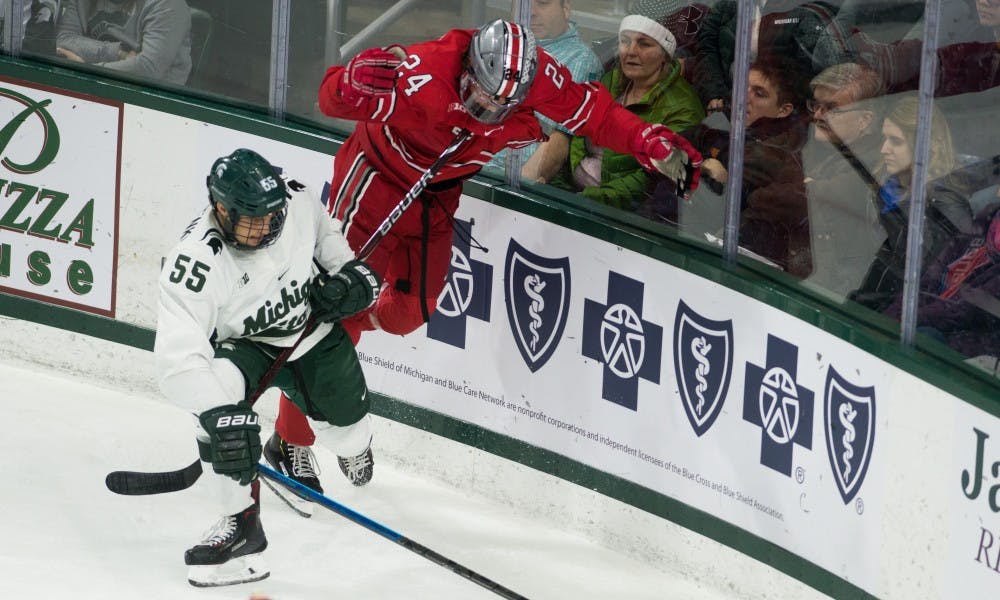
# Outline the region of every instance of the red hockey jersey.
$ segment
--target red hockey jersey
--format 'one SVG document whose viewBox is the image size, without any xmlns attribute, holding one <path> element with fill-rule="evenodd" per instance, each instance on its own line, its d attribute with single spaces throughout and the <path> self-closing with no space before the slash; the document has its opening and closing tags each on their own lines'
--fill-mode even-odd
<svg viewBox="0 0 1000 600">
<path fill-rule="evenodd" d="M 359 121 L 353 135 L 359 138 L 366 155 L 384 176 L 396 179 L 401 187 L 409 188 L 454 139 L 459 129 L 469 129 L 474 135 L 431 182 L 439 182 L 467 178 L 480 169 L 496 153 L 506 147 L 518 147 L 546 139 L 533 112 L 538 112 L 558 122 L 571 132 L 589 137 L 594 143 L 621 153 L 635 153 L 632 143 L 637 131 L 649 125 L 615 102 L 608 91 L 596 82 L 582 84 L 574 82 L 568 69 L 539 46 L 537 72 L 529 93 L 522 104 L 501 124 L 485 125 L 468 114 L 459 97 L 460 77 L 474 30 L 452 30 L 437 40 L 415 44 L 406 49 L 407 58 L 398 68 L 399 72 L 392 95 L 366 99 L 357 106 L 344 102 L 338 90 L 345 66 L 329 67 L 319 92 L 319 106 L 326 116 Z"/>
</svg>

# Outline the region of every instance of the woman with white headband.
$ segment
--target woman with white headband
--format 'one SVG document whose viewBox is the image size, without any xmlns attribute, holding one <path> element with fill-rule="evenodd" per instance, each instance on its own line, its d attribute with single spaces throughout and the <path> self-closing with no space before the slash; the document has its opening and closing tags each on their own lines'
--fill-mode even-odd
<svg viewBox="0 0 1000 600">
<path fill-rule="evenodd" d="M 617 63 L 601 80 L 618 102 L 647 122 L 661 124 L 675 131 L 682 131 L 699 123 L 705 116 L 700 100 L 692 87 L 682 76 L 681 64 L 674 58 L 677 43 L 674 36 L 663 24 L 641 15 L 629 15 L 621 19 Z M 650 193 L 655 181 L 633 157 L 596 146 L 587 137 L 573 137 L 570 149 L 568 171 L 552 183 L 581 193 L 588 198 L 622 209 L 635 210 Z"/>
</svg>

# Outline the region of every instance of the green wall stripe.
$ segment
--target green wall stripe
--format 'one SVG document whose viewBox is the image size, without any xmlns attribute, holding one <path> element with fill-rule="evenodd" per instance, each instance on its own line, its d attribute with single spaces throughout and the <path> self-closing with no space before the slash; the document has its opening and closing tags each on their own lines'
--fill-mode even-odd
<svg viewBox="0 0 1000 600">
<path fill-rule="evenodd" d="M 0 292 L 0 314 L 22 320 L 32 322 L 78 333 L 94 338 L 101 339 L 152 352 L 154 345 L 155 331 L 150 329 L 118 321 L 105 317 L 58 306 L 46 304 Z"/>
<path fill-rule="evenodd" d="M 766 564 L 828 595 L 839 598 L 875 598 L 870 594 L 826 570 L 771 542 L 696 508 L 624 479 L 601 471 L 551 451 L 535 447 L 517 439 L 475 426 L 434 411 L 404 403 L 378 393 L 372 393 L 372 413 L 445 438 L 468 445 L 559 478 L 617 500 L 696 532 Z"/>
</svg>

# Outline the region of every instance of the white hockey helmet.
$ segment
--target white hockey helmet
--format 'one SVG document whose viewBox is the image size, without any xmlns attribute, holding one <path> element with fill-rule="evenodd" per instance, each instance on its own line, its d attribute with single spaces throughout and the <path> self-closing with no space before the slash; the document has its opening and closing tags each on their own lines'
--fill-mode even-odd
<svg viewBox="0 0 1000 600">
<path fill-rule="evenodd" d="M 465 107 L 473 117 L 484 123 L 499 123 L 526 98 L 536 73 L 538 61 L 535 38 L 531 31 L 514 22 L 497 19 L 479 29 L 473 36 L 468 53 L 468 66 L 461 79 L 460 95 Z"/>
</svg>

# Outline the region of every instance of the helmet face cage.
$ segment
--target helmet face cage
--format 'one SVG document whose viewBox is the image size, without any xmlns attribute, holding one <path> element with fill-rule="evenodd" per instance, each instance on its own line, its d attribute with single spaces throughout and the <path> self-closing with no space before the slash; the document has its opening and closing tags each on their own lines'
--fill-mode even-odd
<svg viewBox="0 0 1000 600">
<path fill-rule="evenodd" d="M 527 96 L 537 69 L 537 52 L 533 33 L 518 24 L 498 19 L 486 25 L 474 34 L 469 48 L 468 59 L 469 67 L 462 77 L 460 93 L 464 106 L 473 117 L 484 123 L 498 123 L 508 116 Z"/>
<path fill-rule="evenodd" d="M 226 242 L 240 250 L 255 250 L 271 245 L 279 236 L 283 227 L 287 210 L 287 189 L 277 170 L 258 154 L 250 150 L 240 149 L 227 156 L 218 159 L 213 165 L 207 180 L 211 204 L 218 210 L 218 205 L 222 205 L 227 213 L 226 219 L 216 213 Z M 254 239 L 257 243 L 247 243 Z"/>
<path fill-rule="evenodd" d="M 278 238 L 282 230 L 287 212 L 287 207 L 283 207 L 278 211 L 269 214 L 270 218 L 266 220 L 267 214 L 263 217 L 253 217 L 232 212 L 227 213 L 228 217 L 224 223 L 220 222 L 226 242 L 238 249 L 252 251 L 266 247 L 274 243 Z M 246 243 L 240 240 L 259 239 L 258 243 L 252 244 Z M 246 223 L 241 226 L 241 219 L 245 219 Z M 266 226 L 267 232 L 263 231 Z"/>
<path fill-rule="evenodd" d="M 469 114 L 479 121 L 486 124 L 494 124 L 502 122 L 517 105 L 517 102 L 506 102 L 501 99 L 491 96 L 485 92 L 476 80 L 470 69 L 462 74 L 460 91 L 463 104 Z"/>
</svg>

